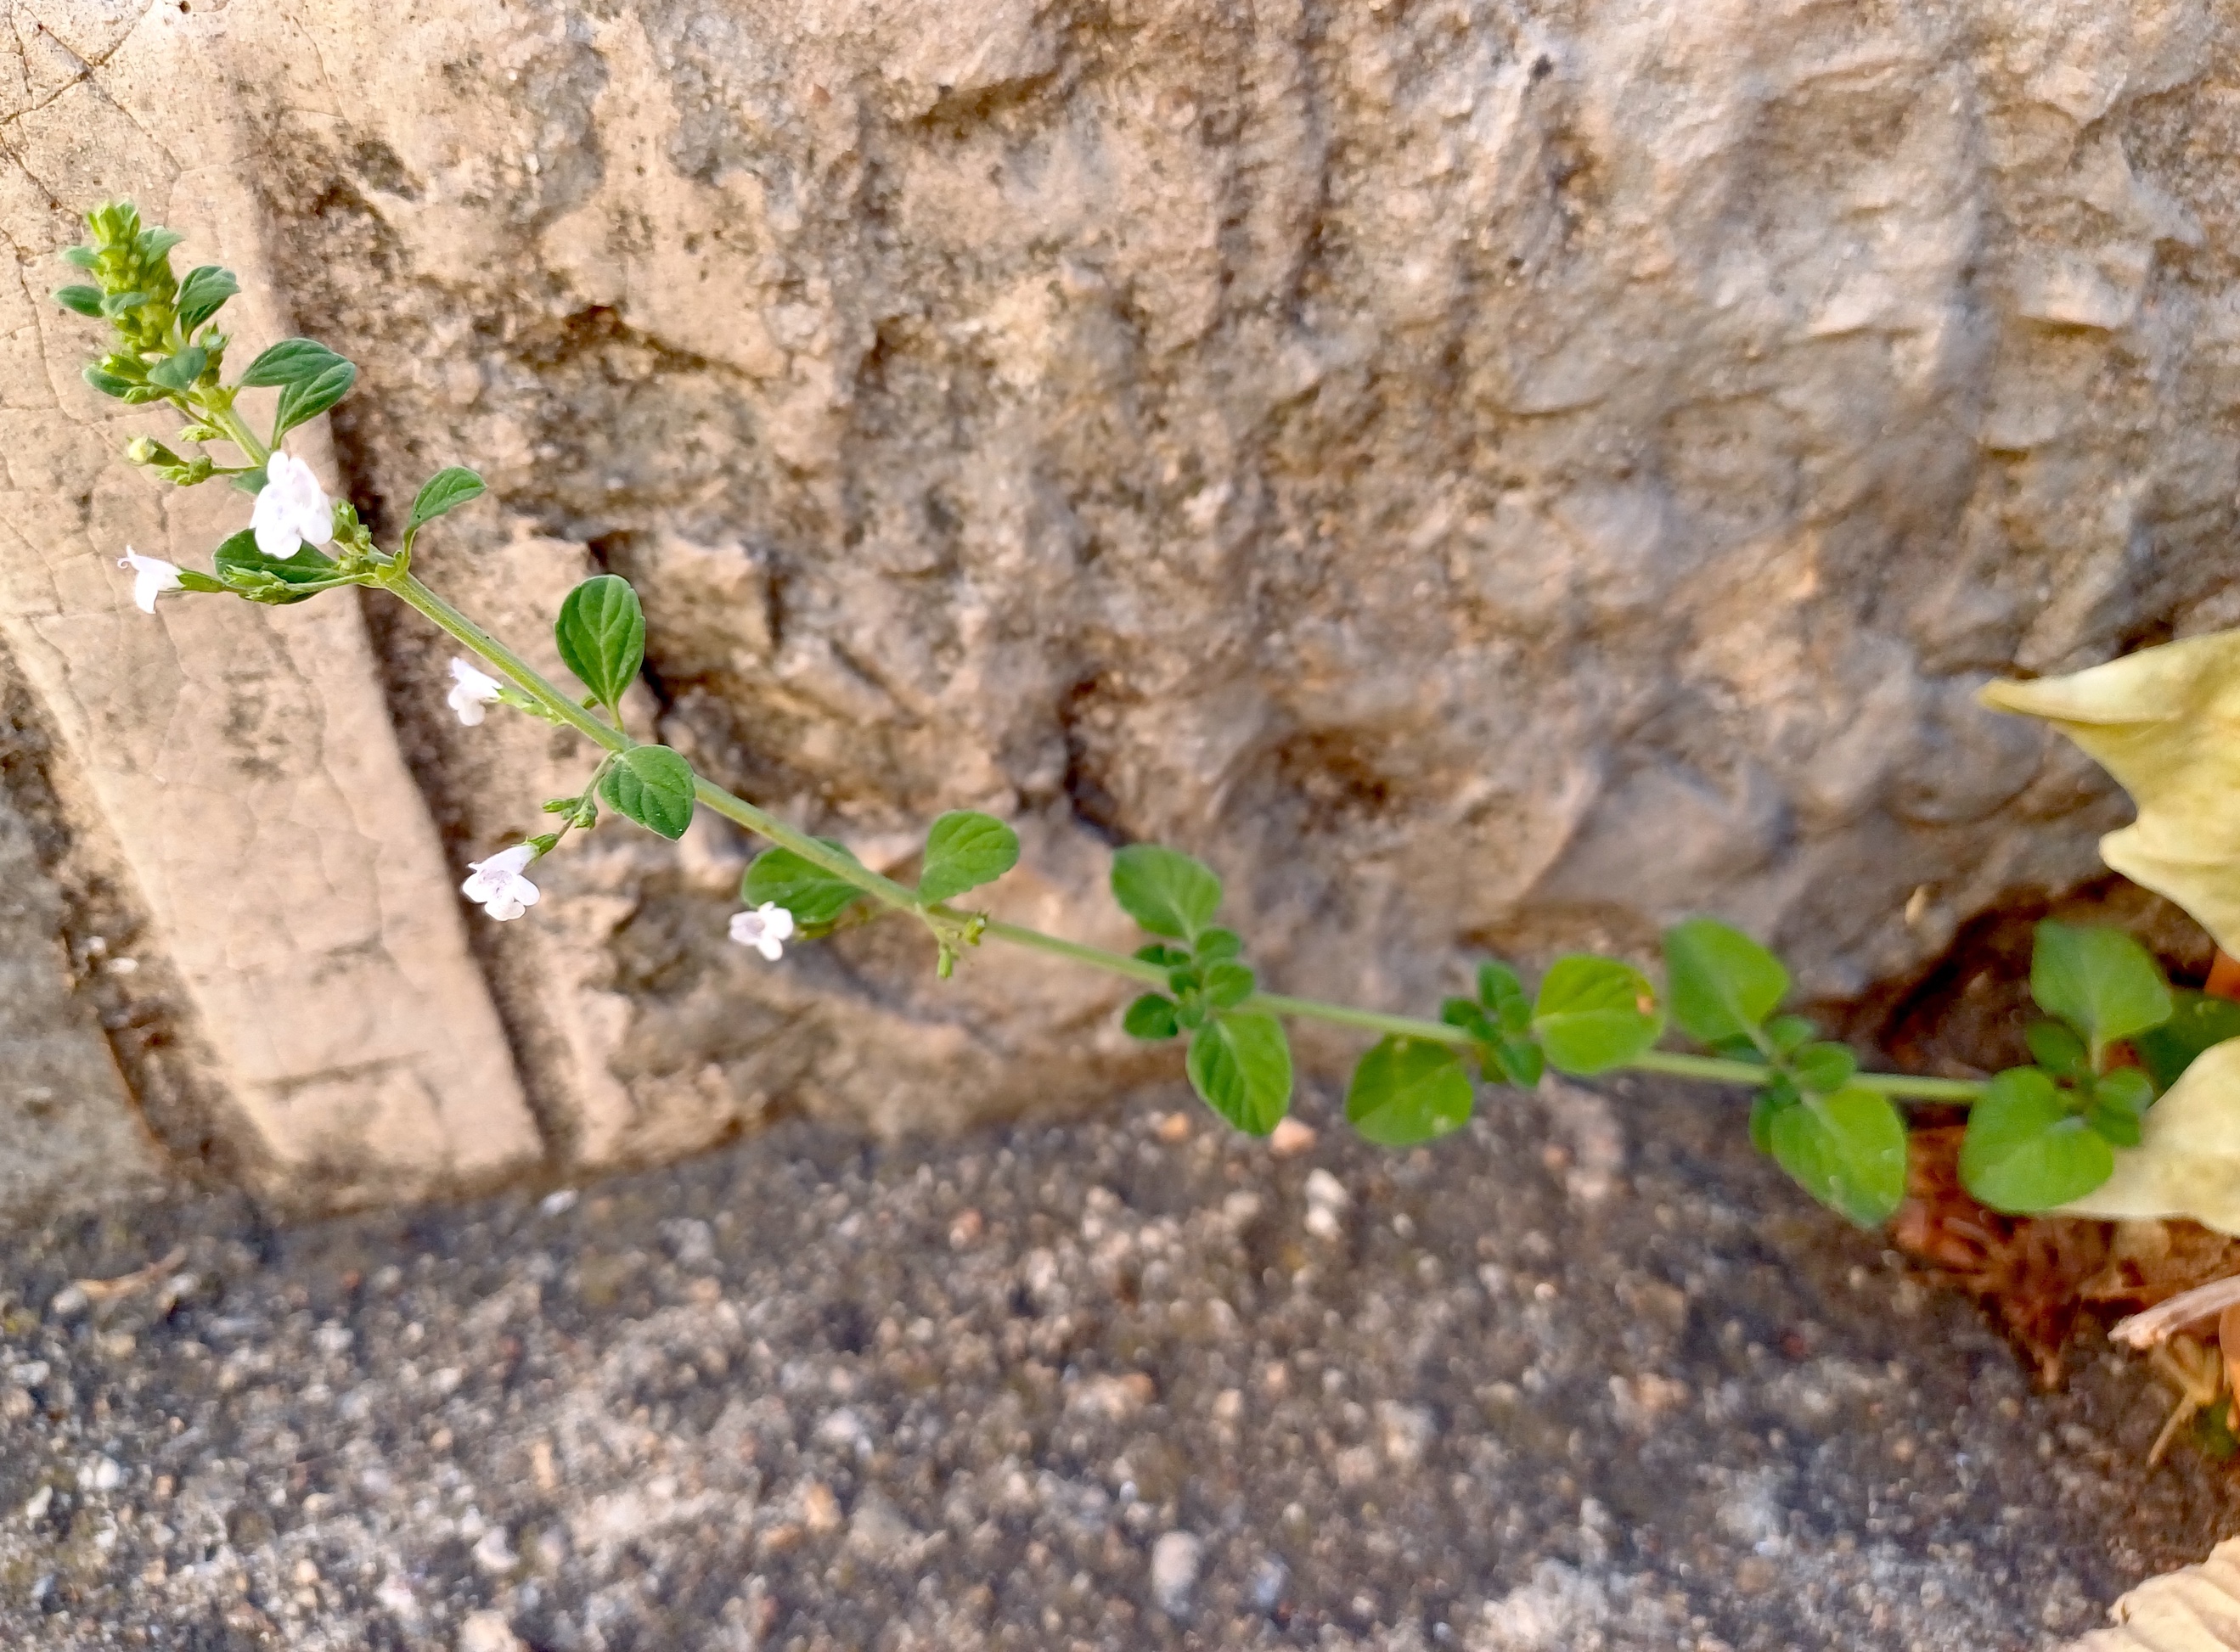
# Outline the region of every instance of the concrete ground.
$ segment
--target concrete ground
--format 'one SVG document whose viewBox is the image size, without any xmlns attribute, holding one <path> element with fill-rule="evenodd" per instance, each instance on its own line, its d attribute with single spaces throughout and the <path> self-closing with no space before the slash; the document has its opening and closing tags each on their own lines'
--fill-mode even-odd
<svg viewBox="0 0 2240 1652">
<path fill-rule="evenodd" d="M 2117 1593 L 2240 1528 L 2231 1482 L 2195 1453 L 2146 1470 L 2161 1400 L 2134 1368 L 2087 1350 L 2067 1393 L 2042 1398 L 1969 1304 L 1912 1279 L 1875 1242 L 1815 1209 L 1748 1150 L 1734 1098 L 1628 1083 L 1558 1105 L 1513 1096 L 1437 1149 L 1394 1156 L 1332 1129 L 1290 1157 L 1228 1133 L 1177 1095 L 1087 1121 L 886 1147 L 788 1126 L 687 1166 L 587 1188 L 275 1229 L 236 1199 L 155 1204 L 11 1236 L 0 1260 L 0 1645 L 650 1652 L 877 1648 L 1847 1649 L 2038 1649 L 2093 1625 Z"/>
</svg>

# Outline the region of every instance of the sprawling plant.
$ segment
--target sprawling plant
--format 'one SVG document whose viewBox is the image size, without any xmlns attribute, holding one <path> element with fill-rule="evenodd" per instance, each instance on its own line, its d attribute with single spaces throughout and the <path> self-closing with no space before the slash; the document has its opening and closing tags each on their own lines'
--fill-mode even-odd
<svg viewBox="0 0 2240 1652">
<path fill-rule="evenodd" d="M 2047 923 L 2039 928 L 2030 986 L 2047 1017 L 2029 1033 L 2034 1063 L 1981 1082 L 1860 1071 L 1853 1051 L 1784 1008 L 1792 980 L 1780 960 L 1742 932 L 1706 916 L 1682 922 L 1664 936 L 1662 985 L 1630 961 L 1581 954 L 1556 959 L 1530 989 L 1514 968 L 1491 960 L 1430 1020 L 1266 992 L 1240 935 L 1220 923 L 1222 881 L 1202 862 L 1167 846 L 1134 843 L 1114 855 L 1110 891 L 1149 939 L 1127 956 L 994 919 L 964 900 L 1013 868 L 1020 844 L 1008 824 L 979 811 L 951 811 L 930 823 L 915 886 L 873 872 L 837 841 L 810 836 L 697 773 L 677 751 L 626 734 L 619 705 L 643 664 L 646 626 L 637 596 L 623 578 L 602 574 L 572 590 L 555 617 L 557 651 L 579 688 L 556 685 L 414 575 L 415 542 L 431 524 L 483 494 L 483 479 L 463 465 L 441 470 L 417 493 L 393 550 L 379 547 L 348 500 L 330 499 L 310 465 L 285 450 L 288 435 L 350 393 L 357 370 L 325 344 L 295 337 L 265 348 L 229 383 L 220 311 L 239 288 L 232 273 L 208 264 L 175 279 L 170 255 L 180 239 L 120 202 L 90 213 L 90 243 L 63 255 L 89 277 L 55 294 L 66 308 L 109 324 L 111 347 L 85 374 L 93 387 L 129 404 L 171 409 L 186 420 L 173 446 L 143 436 L 127 454 L 163 482 L 190 487 L 222 476 L 254 497 L 249 526 L 215 548 L 208 573 L 125 551 L 137 605 L 152 614 L 165 593 L 218 594 L 283 606 L 351 585 L 394 596 L 457 642 L 448 703 L 470 726 L 497 705 L 577 731 L 596 753 L 578 793 L 543 803 L 554 828 L 472 863 L 462 892 L 496 921 L 520 919 L 540 898 L 530 871 L 570 833 L 599 827 L 603 809 L 673 841 L 706 808 L 769 843 L 745 871 L 730 936 L 776 963 L 788 941 L 817 939 L 873 909 L 923 929 L 938 976 L 987 943 L 1025 947 L 1132 981 L 1145 989 L 1124 1011 L 1125 1030 L 1144 1040 L 1184 1042 L 1188 1080 L 1208 1105 L 1239 1130 L 1266 1135 L 1286 1116 L 1294 1086 L 1286 1020 L 1321 1020 L 1376 1036 L 1347 1090 L 1346 1116 L 1367 1139 L 1400 1148 L 1450 1134 L 1470 1116 L 1477 1084 L 1536 1086 L 1547 1069 L 1584 1078 L 1628 1069 L 1714 1082 L 1751 1092 L 1750 1136 L 1814 1197 L 1860 1224 L 1886 1220 L 1906 1193 L 1905 1101 L 1970 1106 L 1961 1175 L 1978 1197 L 2004 1211 L 2039 1210 L 2082 1197 L 2109 1180 L 2117 1153 L 2139 1142 L 2143 1114 L 2203 1048 L 2240 1029 L 2240 1009 L 2170 989 L 2150 956 L 2122 933 Z M 245 392 L 274 392 L 260 423 L 244 412 Z M 1696 1049 L 1660 1048 L 1677 1031 Z"/>
</svg>

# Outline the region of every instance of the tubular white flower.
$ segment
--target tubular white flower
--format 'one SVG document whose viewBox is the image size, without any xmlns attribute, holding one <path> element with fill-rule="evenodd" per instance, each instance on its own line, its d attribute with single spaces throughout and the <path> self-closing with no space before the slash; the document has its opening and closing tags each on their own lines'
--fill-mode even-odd
<svg viewBox="0 0 2240 1652">
<path fill-rule="evenodd" d="M 128 547 L 125 556 L 119 560 L 119 567 L 131 570 L 135 575 L 134 596 L 137 604 L 144 612 L 154 614 L 158 594 L 182 589 L 181 570 L 177 566 L 163 560 L 141 555 Z"/>
<path fill-rule="evenodd" d="M 537 847 L 525 843 L 505 849 L 482 863 L 471 863 L 472 875 L 461 884 L 462 894 L 483 906 L 489 916 L 503 922 L 517 918 L 541 898 L 537 887 L 522 874 L 537 857 Z"/>
<path fill-rule="evenodd" d="M 297 556 L 304 543 L 321 548 L 331 543 L 333 507 L 310 465 L 283 450 L 274 450 L 267 463 L 265 486 L 257 493 L 251 519 L 258 548 L 267 557 L 283 558 Z"/>
<path fill-rule="evenodd" d="M 484 722 L 487 706 L 499 702 L 502 684 L 461 656 L 452 658 L 450 668 L 454 683 L 446 701 L 463 725 L 473 727 Z"/>
<path fill-rule="evenodd" d="M 783 955 L 782 943 L 794 935 L 797 926 L 792 913 L 774 903 L 764 903 L 757 909 L 735 914 L 730 923 L 730 937 L 738 943 L 753 947 L 766 959 L 776 963 Z"/>
</svg>

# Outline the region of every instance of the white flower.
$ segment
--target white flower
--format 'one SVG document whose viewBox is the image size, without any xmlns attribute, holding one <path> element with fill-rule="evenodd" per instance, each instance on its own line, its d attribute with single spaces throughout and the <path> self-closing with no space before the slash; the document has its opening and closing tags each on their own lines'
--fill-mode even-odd
<svg viewBox="0 0 2240 1652">
<path fill-rule="evenodd" d="M 450 667 L 454 684 L 446 699 L 463 725 L 473 727 L 484 722 L 486 707 L 500 701 L 501 683 L 462 657 L 454 657 Z"/>
<path fill-rule="evenodd" d="M 182 589 L 181 570 L 177 566 L 163 560 L 138 554 L 128 547 L 125 556 L 119 560 L 118 567 L 130 569 L 135 574 L 134 597 L 138 607 L 144 612 L 154 614 L 158 594 Z"/>
<path fill-rule="evenodd" d="M 470 900 L 481 904 L 490 917 L 502 921 L 517 918 L 540 899 L 540 890 L 522 874 L 537 856 L 537 847 L 524 843 L 504 850 L 481 863 L 471 863 L 472 874 L 461 886 L 462 893 Z"/>
<path fill-rule="evenodd" d="M 774 903 L 765 903 L 755 910 L 740 912 L 730 918 L 730 938 L 741 944 L 753 947 L 768 960 L 777 962 L 783 955 L 782 943 L 794 935 L 797 926 L 792 913 Z"/>
<path fill-rule="evenodd" d="M 333 507 L 310 465 L 283 450 L 274 450 L 267 463 L 265 486 L 257 493 L 251 518 L 258 550 L 269 558 L 288 558 L 299 555 L 303 542 L 322 548 L 331 542 Z"/>
</svg>

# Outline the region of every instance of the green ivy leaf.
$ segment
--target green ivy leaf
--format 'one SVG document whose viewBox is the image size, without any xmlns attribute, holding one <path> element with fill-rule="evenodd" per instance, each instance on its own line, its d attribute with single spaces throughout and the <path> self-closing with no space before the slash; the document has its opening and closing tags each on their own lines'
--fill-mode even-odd
<svg viewBox="0 0 2240 1652">
<path fill-rule="evenodd" d="M 2134 1035 L 2130 1041 L 2159 1092 L 2167 1092 L 2196 1057 L 2216 1044 L 2240 1035 L 2240 1004 L 2190 989 L 2172 989 L 2174 1012 L 2167 1022 Z"/>
<path fill-rule="evenodd" d="M 1711 919 L 1697 917 L 1672 927 L 1663 936 L 1670 1005 L 1673 1018 L 1690 1035 L 1706 1045 L 1754 1034 L 1785 996 L 1791 983 L 1788 970 L 1770 952 L 1736 929 Z"/>
<path fill-rule="evenodd" d="M 238 383 L 241 388 L 284 387 L 296 383 L 310 382 L 332 370 L 337 365 L 348 365 L 346 359 L 317 341 L 299 337 L 279 341 L 259 354 L 245 370 Z"/>
<path fill-rule="evenodd" d="M 1473 1106 L 1472 1087 L 1457 1051 L 1438 1042 L 1395 1036 L 1386 1037 L 1364 1055 L 1355 1069 L 1346 1098 L 1346 1116 L 1363 1137 L 1388 1147 L 1410 1147 L 1452 1132 L 1467 1122 Z"/>
<path fill-rule="evenodd" d="M 416 496 L 407 523 L 408 530 L 415 530 L 484 495 L 487 486 L 478 474 L 467 467 L 451 466 L 439 470 L 424 483 Z"/>
<path fill-rule="evenodd" d="M 216 571 L 227 588 L 272 605 L 285 605 L 302 601 L 335 585 L 337 564 L 330 557 L 305 543 L 293 557 L 270 557 L 257 548 L 253 530 L 244 530 L 223 542 L 212 556 Z"/>
<path fill-rule="evenodd" d="M 671 841 L 680 838 L 690 824 L 694 806 L 694 773 L 684 758 L 670 748 L 657 745 L 637 745 L 617 755 L 603 770 L 600 793 L 617 811 Z"/>
<path fill-rule="evenodd" d="M 182 329 L 190 333 L 216 315 L 224 303 L 241 290 L 233 272 L 218 266 L 200 266 L 191 270 L 180 283 L 175 305 Z"/>
<path fill-rule="evenodd" d="M 1904 1125 L 1893 1103 L 1876 1092 L 1853 1088 L 1826 1096 L 1808 1096 L 1795 1104 L 1774 1109 L 1764 1122 L 1763 1133 L 1772 1157 L 1817 1200 L 1861 1226 L 1872 1227 L 1887 1220 L 1901 1205 L 1905 1193 L 1907 1140 Z"/>
<path fill-rule="evenodd" d="M 1844 1089 L 1857 1071 L 1858 1062 L 1853 1050 L 1839 1042 L 1825 1042 L 1804 1045 L 1790 1057 L 1790 1067 L 1798 1085 L 1803 1090 L 1821 1095 L 1832 1095 Z"/>
<path fill-rule="evenodd" d="M 1021 849 L 1012 828 L 990 816 L 972 811 L 950 811 L 937 817 L 930 829 L 917 893 L 923 901 L 942 903 L 1000 877 L 1017 863 Z"/>
<path fill-rule="evenodd" d="M 2158 1025 L 2169 1019 L 2175 1007 L 2159 967 L 2136 939 L 2111 928 L 2070 925 L 2049 920 L 2037 925 L 2031 970 L 2031 994 L 2041 1009 L 2070 1025 L 2095 1049 Z"/>
<path fill-rule="evenodd" d="M 1122 849 L 1115 855 L 1110 880 L 1116 902 L 1145 929 L 1157 936 L 1188 940 L 1209 925 L 1220 903 L 1223 887 L 1217 876 L 1201 863 L 1177 851 L 1157 845 L 1137 844 Z"/>
<path fill-rule="evenodd" d="M 343 359 L 315 377 L 291 382 L 282 389 L 276 412 L 273 442 L 277 444 L 290 431 L 316 417 L 343 399 L 353 387 L 357 370 L 354 364 Z"/>
<path fill-rule="evenodd" d="M 149 381 L 170 390 L 183 393 L 189 390 L 201 376 L 208 363 L 208 351 L 198 346 L 188 346 L 150 368 L 148 373 Z"/>
<path fill-rule="evenodd" d="M 803 929 L 830 925 L 864 894 L 861 889 L 785 848 L 773 848 L 758 856 L 747 869 L 742 880 L 740 900 L 748 908 L 772 903 L 788 910 Z M 822 838 L 816 840 L 853 863 L 855 856 L 837 840 Z"/>
<path fill-rule="evenodd" d="M 2089 1076 L 2090 1064 L 2085 1044 L 2077 1033 L 2060 1021 L 2046 1020 L 2031 1023 L 2025 1030 L 2025 1042 L 2036 1062 L 2057 1076 L 2073 1078 Z"/>
<path fill-rule="evenodd" d="M 1664 1025 L 1650 982 L 1640 971 L 1618 961 L 1577 954 L 1558 960 L 1542 982 L 1530 1025 L 1550 1062 L 1564 1073 L 1589 1076 L 1625 1063 L 1653 1045 Z"/>
<path fill-rule="evenodd" d="M 1281 1023 L 1274 1016 L 1255 1012 L 1226 1011 L 1206 1022 L 1193 1036 L 1187 1062 L 1187 1073 L 1197 1093 L 1218 1114 L 1238 1129 L 1257 1136 L 1267 1136 L 1287 1113 L 1292 1085 L 1292 1069 L 1287 1038 Z"/>
<path fill-rule="evenodd" d="M 1158 994 L 1145 994 L 1130 1003 L 1123 1016 L 1123 1029 L 1130 1036 L 1146 1041 L 1163 1041 L 1176 1037 L 1179 1029 L 1176 1016 L 1177 1007 L 1174 1002 Z"/>
<path fill-rule="evenodd" d="M 626 581 L 615 575 L 599 575 L 578 583 L 563 600 L 555 626 L 556 642 L 563 661 L 601 703 L 614 709 L 637 676 L 643 663 L 645 623 L 639 598 Z"/>
<path fill-rule="evenodd" d="M 97 319 L 102 317 L 102 293 L 98 288 L 83 284 L 71 284 L 55 290 L 51 296 L 62 306 L 83 316 Z"/>
<path fill-rule="evenodd" d="M 2105 1182 L 2115 1166 L 2111 1146 L 2070 1109 L 2048 1074 L 2034 1067 L 2013 1069 L 1997 1075 L 1971 1107 L 1959 1162 L 1960 1180 L 1970 1193 L 1993 1209 L 2015 1214 L 2038 1212 L 2083 1196 Z"/>
</svg>

